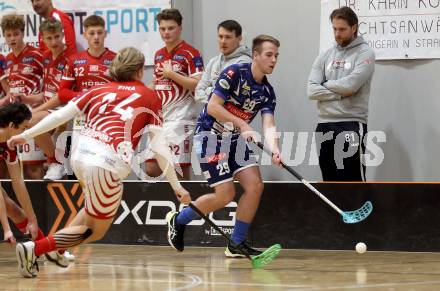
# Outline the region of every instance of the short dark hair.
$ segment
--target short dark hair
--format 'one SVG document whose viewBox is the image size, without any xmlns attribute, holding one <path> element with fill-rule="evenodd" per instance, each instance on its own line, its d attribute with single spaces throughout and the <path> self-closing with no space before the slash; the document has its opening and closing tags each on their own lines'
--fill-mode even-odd
<svg viewBox="0 0 440 291">
<path fill-rule="evenodd" d="M 16 128 L 22 123 L 26 120 L 30 120 L 32 116 L 32 114 L 28 106 L 22 103 L 11 103 L 0 108 L 0 127 L 3 128 L 9 126 L 9 123 L 12 122 Z"/>
<path fill-rule="evenodd" d="M 234 32 L 236 37 L 238 37 L 242 35 L 242 28 L 240 24 L 237 21 L 233 20 L 225 20 L 218 25 L 217 30 L 221 29 L 219 28 L 221 27 L 231 32 Z"/>
<path fill-rule="evenodd" d="M 171 9 L 165 9 L 160 12 L 156 17 L 157 22 L 159 23 L 163 20 L 174 20 L 180 27 L 182 24 L 182 22 L 183 18 L 179 10 L 174 8 L 169 8 Z"/>
<path fill-rule="evenodd" d="M 269 35 L 259 35 L 253 39 L 252 52 L 256 51 L 259 53 L 261 52 L 262 44 L 265 42 L 270 42 L 275 45 L 275 46 L 280 47 L 280 42 L 275 38 Z"/>
<path fill-rule="evenodd" d="M 95 26 L 100 26 L 105 28 L 105 21 L 101 16 L 97 15 L 90 15 L 84 20 L 83 25 L 84 29 L 87 29 L 88 27 Z"/>
<path fill-rule="evenodd" d="M 342 19 L 346 21 L 351 27 L 355 25 L 358 25 L 358 18 L 355 12 L 350 8 L 346 6 L 344 6 L 337 9 L 333 10 L 330 16 L 330 21 L 333 21 L 333 19 Z M 356 29 L 356 33 L 357 35 L 357 31 Z"/>
</svg>

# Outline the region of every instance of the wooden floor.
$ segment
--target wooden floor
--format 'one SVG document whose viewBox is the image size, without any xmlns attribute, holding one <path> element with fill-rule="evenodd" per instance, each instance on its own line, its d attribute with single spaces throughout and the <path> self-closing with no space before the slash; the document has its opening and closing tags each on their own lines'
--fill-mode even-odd
<svg viewBox="0 0 440 291">
<path fill-rule="evenodd" d="M 72 251 L 77 257 L 77 261 L 66 269 L 61 269 L 47 262 L 41 262 L 39 276 L 33 279 L 21 278 L 18 273 L 14 249 L 4 245 L 0 246 L 0 290 L 188 290 L 353 290 L 357 289 L 374 290 L 440 290 L 440 253 L 417 253 L 371 252 L 360 255 L 352 251 L 329 251 L 283 250 L 278 258 L 263 269 L 253 270 L 247 259 L 225 259 L 220 248 L 188 248 L 182 253 L 177 253 L 168 247 L 101 245 L 84 245 Z"/>
</svg>

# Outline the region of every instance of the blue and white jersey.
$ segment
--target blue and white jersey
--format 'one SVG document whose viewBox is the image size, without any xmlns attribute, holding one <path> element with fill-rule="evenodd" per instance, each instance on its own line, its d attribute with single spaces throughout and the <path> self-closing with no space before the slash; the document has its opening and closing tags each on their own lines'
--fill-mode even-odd
<svg viewBox="0 0 440 291">
<path fill-rule="evenodd" d="M 234 64 L 226 68 L 220 75 L 211 94 L 217 95 L 225 100 L 224 106 L 227 111 L 249 123 L 253 120 L 259 111 L 263 114 L 274 114 L 276 103 L 276 97 L 273 89 L 265 76 L 262 83 L 257 83 L 254 79 L 251 70 L 251 63 Z M 218 121 L 207 112 L 207 106 L 206 104 L 199 116 L 196 127 L 196 134 L 203 131 L 209 131 L 216 134 L 220 134 L 227 132 L 234 134 L 239 134 L 239 131 L 233 127 L 232 123 L 225 123 Z"/>
</svg>

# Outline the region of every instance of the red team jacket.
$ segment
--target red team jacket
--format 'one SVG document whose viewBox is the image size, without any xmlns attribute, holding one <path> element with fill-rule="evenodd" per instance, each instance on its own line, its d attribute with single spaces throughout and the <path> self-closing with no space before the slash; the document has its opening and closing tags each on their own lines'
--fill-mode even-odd
<svg viewBox="0 0 440 291">
<path fill-rule="evenodd" d="M 27 95 L 41 92 L 42 85 L 43 65 L 43 56 L 40 50 L 29 45 L 26 45 L 22 52 L 17 57 L 11 52 L 6 57 L 6 68 L 4 77 L 7 77 L 10 88 L 10 92 L 13 94 L 20 93 Z"/>
<path fill-rule="evenodd" d="M 43 56 L 43 97 L 45 102 L 57 95 L 59 90 L 61 79 L 63 75 L 63 72 L 71 56 L 71 53 L 67 49 L 62 53 L 54 60 L 51 50 L 46 51 Z"/>
<path fill-rule="evenodd" d="M 85 50 L 72 56 L 65 69 L 60 85 L 59 98 L 62 102 L 67 103 L 79 94 L 94 86 L 104 84 L 112 81 L 108 71 L 108 69 L 113 59 L 117 54 L 107 48 L 104 53 L 100 57 L 96 58 L 90 55 L 87 50 Z"/>
<path fill-rule="evenodd" d="M 167 78 L 159 79 L 158 70 L 162 67 L 164 62 L 171 60 L 173 71 L 188 77 L 195 76 L 204 73 L 203 61 L 199 51 L 187 44 L 184 40 L 169 53 L 165 47 L 157 51 L 154 58 L 155 62 L 154 76 L 156 80 L 155 89 L 162 101 L 165 120 L 181 120 L 190 119 L 192 114 L 194 119 L 197 115 L 194 111 L 196 108 L 193 96 L 193 92 L 184 88 L 178 84 Z"/>
</svg>

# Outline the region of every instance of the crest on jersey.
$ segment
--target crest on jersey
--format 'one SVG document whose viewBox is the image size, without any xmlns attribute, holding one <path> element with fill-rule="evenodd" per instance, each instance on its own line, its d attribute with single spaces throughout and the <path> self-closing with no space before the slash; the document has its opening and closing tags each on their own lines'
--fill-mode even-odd
<svg viewBox="0 0 440 291">
<path fill-rule="evenodd" d="M 172 65 L 172 69 L 174 72 L 178 72 L 182 71 L 183 68 L 181 64 L 180 63 L 176 63 Z"/>
<path fill-rule="evenodd" d="M 235 72 L 231 69 L 232 70 L 227 70 L 229 71 L 225 74 L 231 78 L 235 75 Z"/>
<path fill-rule="evenodd" d="M 241 93 L 244 95 L 249 96 L 249 93 L 251 89 L 249 85 L 247 85 L 247 81 L 245 81 L 242 87 L 242 89 Z"/>
<path fill-rule="evenodd" d="M 25 66 L 27 67 L 23 68 L 22 73 L 25 74 L 29 74 L 33 72 L 33 68 L 29 66 Z"/>
</svg>

